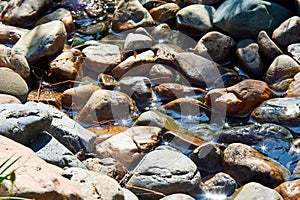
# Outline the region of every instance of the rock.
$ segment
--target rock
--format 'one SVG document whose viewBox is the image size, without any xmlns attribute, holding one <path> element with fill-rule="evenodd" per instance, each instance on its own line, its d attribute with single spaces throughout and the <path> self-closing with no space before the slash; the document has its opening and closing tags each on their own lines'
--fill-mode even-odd
<svg viewBox="0 0 300 200">
<path fill-rule="evenodd" d="M 198 42 L 195 48 L 194 53 L 201 56 L 208 58 L 206 59 L 211 59 L 216 62 L 219 63 L 227 61 L 230 57 L 232 52 L 233 52 L 235 45 L 236 42 L 229 36 L 228 36 L 216 31 L 211 31 L 207 33 L 198 41 Z"/>
<path fill-rule="evenodd" d="M 297 15 L 299 16 L 300 14 L 300 0 L 295 0 L 296 10 Z"/>
<path fill-rule="evenodd" d="M 298 180 L 288 181 L 281 184 L 277 187 L 274 189 L 284 198 L 282 199 L 293 200 L 297 200 L 299 198 L 300 194 L 300 179 L 296 179 Z"/>
<path fill-rule="evenodd" d="M 155 40 L 160 41 L 167 41 L 169 40 L 172 33 L 173 32 L 168 24 L 164 23 L 160 23 L 162 24 L 159 24 L 152 29 L 151 34 L 151 35 Z M 159 43 L 156 45 L 163 45 L 163 43 Z"/>
<path fill-rule="evenodd" d="M 123 193 L 124 195 L 124 199 L 127 200 L 139 200 L 137 196 L 129 190 L 125 188 L 122 188 Z"/>
<path fill-rule="evenodd" d="M 62 97 L 62 104 L 67 107 L 69 107 L 73 106 L 72 109 L 75 109 L 80 108 L 86 104 L 93 92 L 94 92 L 101 89 L 100 87 L 93 85 L 79 85 L 79 86 L 68 89 L 63 92 Z"/>
<path fill-rule="evenodd" d="M 29 31 L 26 29 L 21 28 L 7 25 L 3 24 L 0 24 L 0 44 L 15 44 L 21 37 L 22 36 L 27 32 Z"/>
<path fill-rule="evenodd" d="M 20 159 L 15 163 L 8 170 L 10 173 L 15 168 L 15 174 L 16 178 L 14 182 L 12 195 L 15 197 L 30 198 L 45 200 L 48 199 L 61 199 L 65 198 L 70 199 L 78 199 L 80 200 L 84 198 L 77 190 L 72 182 L 64 178 L 58 173 L 54 169 L 54 167 L 48 164 L 37 156 L 32 150 L 3 136 L 0 136 L 0 150 L 1 152 L 0 157 L 1 163 L 12 155 L 13 156 L 10 162 L 16 159 L 20 156 Z M 12 186 L 10 180 L 5 180 L 0 186 L 0 192 L 2 196 L 8 196 L 10 190 Z"/>
<path fill-rule="evenodd" d="M 63 49 L 67 38 L 66 34 L 66 30 L 64 25 L 61 21 L 55 20 L 57 21 L 52 21 L 38 26 L 28 32 L 19 39 L 12 49 L 13 51 L 23 55 L 27 58 L 28 63 L 31 65 L 37 64 L 41 62 L 45 62 L 49 60 L 53 57 L 58 55 Z"/>
<path fill-rule="evenodd" d="M 83 57 L 82 52 L 76 49 L 68 49 L 70 50 L 65 50 L 60 54 L 52 61 L 49 64 L 50 70 L 50 74 L 47 75 L 54 79 L 55 82 L 59 81 L 72 80 L 79 79 L 81 75 L 80 71 L 83 63 Z"/>
<path fill-rule="evenodd" d="M 83 163 L 87 168 L 88 169 L 92 171 L 97 172 L 101 174 L 106 175 L 120 182 L 125 175 L 127 171 L 123 165 L 118 161 L 113 158 L 101 158 L 103 159 L 95 158 L 89 158 L 85 160 L 84 159 Z"/>
<path fill-rule="evenodd" d="M 173 68 L 175 60 L 175 55 L 178 53 L 186 52 L 184 50 L 179 47 L 170 44 L 160 43 L 155 45 L 151 48 L 155 51 L 156 51 L 156 63 L 159 63 L 169 67 Z"/>
<path fill-rule="evenodd" d="M 180 10 L 180 7 L 175 3 L 166 3 L 156 7 L 152 8 L 150 11 L 150 13 L 153 19 L 158 22 L 163 23 L 169 22 L 175 18 L 176 17 L 176 13 Z"/>
<path fill-rule="evenodd" d="M 274 60 L 268 69 L 266 75 L 265 79 L 269 86 L 276 91 L 280 92 L 284 92 L 287 90 L 292 79 L 299 71 L 300 73 L 300 65 L 293 59 L 289 56 L 285 55 L 280 55 Z"/>
<path fill-rule="evenodd" d="M 167 195 L 169 194 L 180 193 L 182 192 L 187 193 L 191 192 L 196 186 L 199 182 L 201 178 L 200 174 L 197 170 L 196 165 L 187 157 L 183 154 L 175 150 L 161 148 L 148 153 L 140 162 L 134 170 L 132 176 L 129 180 L 126 187 L 139 196 L 138 191 L 136 187 L 144 188 L 160 192 Z"/>
<path fill-rule="evenodd" d="M 149 36 L 142 34 L 138 34 L 130 33 L 126 36 L 124 46 L 124 50 L 136 50 L 150 48 L 152 45 L 152 40 Z"/>
<path fill-rule="evenodd" d="M 41 134 L 42 131 L 49 129 L 52 119 L 43 103 L 39 103 L 29 102 L 25 104 L 6 104 L 0 105 L 0 134 L 9 138 L 24 145 L 29 145 L 31 141 Z"/>
<path fill-rule="evenodd" d="M 217 195 L 221 197 L 222 196 L 228 196 L 235 192 L 236 189 L 238 185 L 237 184 L 235 180 L 229 175 L 225 173 L 221 172 L 219 172 L 212 177 L 202 183 L 202 185 L 200 182 L 200 187 L 202 191 L 203 191 L 206 197 L 211 196 Z"/>
<path fill-rule="evenodd" d="M 207 172 L 214 173 L 222 170 L 222 164 L 223 152 L 226 147 L 213 142 L 206 142 L 197 148 L 192 152 L 190 156 L 192 160 L 197 166 L 201 171 L 205 171 Z"/>
<path fill-rule="evenodd" d="M 78 120 L 84 123 L 89 123 L 91 124 L 100 122 L 106 120 L 112 120 L 116 121 L 121 120 L 125 120 L 129 119 L 133 112 L 137 111 L 134 101 L 128 96 L 124 93 L 115 91 L 105 90 L 96 90 L 91 96 L 84 107 L 80 110 L 76 118 Z"/>
<path fill-rule="evenodd" d="M 188 34 L 194 33 L 197 34 L 202 34 L 202 35 L 210 31 L 213 27 L 213 23 L 212 23 L 215 10 L 212 6 L 211 6 L 195 4 L 183 8 L 178 11 L 176 15 L 177 21 L 177 25 L 178 29 Z"/>
<path fill-rule="evenodd" d="M 281 165 L 272 159 L 265 156 L 249 146 L 239 143 L 230 144 L 225 150 L 223 160 L 224 158 L 223 168 L 224 172 L 232 176 L 235 180 L 241 184 L 245 184 L 251 182 L 255 182 L 260 183 L 268 187 L 274 188 L 280 184 L 288 179 L 290 175 L 289 171 Z"/>
<path fill-rule="evenodd" d="M 29 81 L 30 77 L 30 68 L 26 59 L 23 55 L 19 54 L 17 54 L 11 51 L 11 48 L 5 46 L 0 44 L 0 53 L 1 51 L 0 58 L 0 67 L 5 67 L 9 68 L 13 70 L 17 73 L 25 80 Z"/>
<path fill-rule="evenodd" d="M 161 200 L 195 200 L 194 198 L 186 194 L 178 193 L 176 194 L 172 194 L 160 199 Z"/>
<path fill-rule="evenodd" d="M 36 1 L 26 0 L 13 0 L 8 2 L 10 3 L 5 7 L 0 16 L 1 21 L 7 24 L 20 27 L 29 27 L 33 25 L 35 21 L 43 12 L 47 10 L 50 5 L 51 1 L 47 0 L 40 0 Z"/>
<path fill-rule="evenodd" d="M 79 191 L 84 195 L 83 198 L 87 200 L 101 199 L 114 200 L 122 200 L 124 199 L 124 195 L 120 186 L 115 180 L 105 175 L 104 175 L 84 169 L 72 167 L 68 168 L 64 171 L 63 176 L 69 178 L 76 186 Z"/>
<path fill-rule="evenodd" d="M 252 199 L 271 200 L 283 200 L 283 199 L 279 193 L 274 190 L 264 186 L 258 183 L 254 182 L 251 182 L 247 184 L 238 189 L 233 195 L 229 197 L 229 200 L 237 200 Z"/>
<path fill-rule="evenodd" d="M 71 33 L 74 30 L 75 26 L 73 22 L 73 19 L 70 11 L 63 8 L 60 8 L 56 10 L 55 11 L 44 16 L 35 23 L 35 27 L 36 26 L 46 23 L 51 22 L 49 21 L 59 20 L 63 22 L 67 31 L 67 33 Z"/>
<path fill-rule="evenodd" d="M 286 92 L 286 97 L 300 97 L 300 72 L 298 73 L 294 76 L 293 80 L 290 84 L 288 90 Z"/>
<path fill-rule="evenodd" d="M 32 102 L 30 101 L 39 102 L 43 102 L 41 103 L 52 105 L 58 108 L 58 109 L 62 109 L 62 94 L 56 91 L 52 90 L 31 90 L 28 95 L 27 98 L 27 102 Z"/>
<path fill-rule="evenodd" d="M 85 167 L 75 155 L 63 145 L 47 132 L 43 132 L 36 138 L 30 143 L 30 147 L 37 155 L 48 163 L 58 166 L 62 168 L 67 167 L 78 167 L 85 168 Z"/>
<path fill-rule="evenodd" d="M 156 64 L 152 66 L 149 72 L 149 77 L 153 83 L 159 84 L 163 83 L 172 82 L 173 78 L 174 80 L 174 75 L 170 67 L 167 66 L 162 64 Z"/>
<path fill-rule="evenodd" d="M 0 94 L 6 94 L 11 95 L 16 97 L 22 102 L 24 102 L 26 100 L 28 91 L 28 87 L 27 84 L 23 78 L 18 74 L 12 70 L 7 68 L 0 68 Z"/>
<path fill-rule="evenodd" d="M 245 71 L 251 78 L 258 79 L 262 79 L 262 76 L 263 78 L 265 72 L 265 68 L 262 59 L 259 54 L 259 46 L 254 40 L 250 39 L 243 39 L 245 40 L 241 40 L 237 45 L 237 49 L 236 52 L 237 58 L 241 65 L 241 69 Z"/>
<path fill-rule="evenodd" d="M 96 45 L 89 46 L 83 49 L 82 51 L 86 57 L 83 64 L 84 68 L 86 68 L 94 73 L 96 72 L 97 74 L 102 73 L 105 71 L 110 70 L 120 63 L 121 61 L 121 55 L 119 47 L 115 45 L 111 44 L 100 43 L 96 43 Z"/>
<path fill-rule="evenodd" d="M 148 50 L 135 56 L 134 55 L 129 57 L 118 65 L 112 70 L 112 75 L 117 79 L 119 79 L 126 74 L 128 76 L 132 75 L 133 76 L 144 75 L 149 72 L 149 70 L 152 65 L 148 67 L 147 66 L 148 63 L 154 63 L 155 59 L 154 57 L 155 55 L 153 51 L 152 50 Z M 146 71 L 142 71 L 144 70 L 145 67 L 146 69 Z"/>
<path fill-rule="evenodd" d="M 214 108 L 212 109 L 221 110 L 226 109 L 227 114 L 230 116 L 241 116 L 248 115 L 254 108 L 258 106 L 263 102 L 271 97 L 271 92 L 268 86 L 265 82 L 254 80 L 248 79 L 250 80 L 245 80 L 233 86 L 227 88 L 215 89 L 209 91 L 205 97 L 205 101 L 208 106 Z"/>
<path fill-rule="evenodd" d="M 214 15 L 214 25 L 226 32 L 236 37 L 249 38 L 256 39 L 259 31 L 264 30 L 270 34 L 275 28 L 292 14 L 291 11 L 275 3 L 258 0 L 248 0 L 246 1 L 232 0 L 225 1 L 219 6 Z"/>
<path fill-rule="evenodd" d="M 98 76 L 98 82 L 101 84 L 102 88 L 106 89 L 110 89 L 112 90 L 116 87 L 118 83 L 117 82 L 113 76 L 108 74 L 100 73 Z"/>
<path fill-rule="evenodd" d="M 290 55 L 300 64 L 300 43 L 294 43 L 296 44 L 292 44 L 288 46 L 287 50 Z"/>
<path fill-rule="evenodd" d="M 150 26 L 154 24 L 154 22 L 150 14 L 142 5 L 138 0 L 123 0 L 121 1 L 120 1 L 114 13 L 112 20 L 112 30 L 116 32 L 120 32 L 136 28 L 142 26 Z"/>
<path fill-rule="evenodd" d="M 268 100 L 264 102 L 252 112 L 251 117 L 254 121 L 261 123 L 273 123 L 285 126 L 293 126 L 297 127 L 299 125 L 300 121 L 300 114 L 299 110 L 300 98 L 295 97 L 295 98 L 290 97 L 292 98 L 275 98 Z"/>
<path fill-rule="evenodd" d="M 4 94 L 0 94 L 0 105 L 3 104 L 11 104 L 9 103 L 16 104 L 22 104 L 20 100 L 17 98 L 11 95 Z"/>
<path fill-rule="evenodd" d="M 112 157 L 116 159 L 122 163 L 126 167 L 130 169 L 135 166 L 136 162 L 140 160 L 143 155 L 141 154 L 151 150 L 157 146 L 160 141 L 159 136 L 161 129 L 156 127 L 147 126 L 138 126 L 130 128 L 125 131 L 118 134 L 114 135 L 108 139 L 101 143 L 96 146 L 96 150 L 98 154 L 104 157 Z"/>
<path fill-rule="evenodd" d="M 199 4 L 210 5 L 214 5 L 219 3 L 223 0 L 184 0 L 184 4 L 186 5 L 195 4 Z"/>
<path fill-rule="evenodd" d="M 278 56 L 283 54 L 282 50 L 280 49 L 268 35 L 267 32 L 263 31 L 260 31 L 257 37 L 257 40 L 259 48 L 259 53 L 261 53 L 263 57 L 267 59 L 270 63 L 271 62 Z"/>
<path fill-rule="evenodd" d="M 272 35 L 272 38 L 276 44 L 285 49 L 288 45 L 295 43 L 299 43 L 300 41 L 300 17 L 298 16 L 294 16 L 286 20 L 279 26 L 275 29 Z"/>
</svg>

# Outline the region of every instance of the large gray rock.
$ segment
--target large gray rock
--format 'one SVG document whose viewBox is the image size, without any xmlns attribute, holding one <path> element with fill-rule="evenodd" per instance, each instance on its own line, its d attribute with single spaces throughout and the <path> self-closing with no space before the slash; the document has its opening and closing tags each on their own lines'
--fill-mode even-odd
<svg viewBox="0 0 300 200">
<path fill-rule="evenodd" d="M 40 103 L 29 102 L 25 104 L 4 104 L 0 105 L 0 134 L 10 138 L 15 141 L 25 145 L 29 145 L 31 141 L 41 134 L 42 131 L 49 129 L 52 121 L 52 116 L 48 113 L 47 109 L 44 104 Z"/>
<path fill-rule="evenodd" d="M 275 3 L 258 0 L 246 0 L 242 1 L 238 0 L 226 0 L 219 6 L 214 15 L 214 25 L 228 33 L 234 36 L 239 37 L 246 38 L 250 37 L 256 40 L 258 32 L 262 30 L 266 30 L 269 34 L 272 33 L 275 28 L 292 14 L 291 11 Z"/>
</svg>

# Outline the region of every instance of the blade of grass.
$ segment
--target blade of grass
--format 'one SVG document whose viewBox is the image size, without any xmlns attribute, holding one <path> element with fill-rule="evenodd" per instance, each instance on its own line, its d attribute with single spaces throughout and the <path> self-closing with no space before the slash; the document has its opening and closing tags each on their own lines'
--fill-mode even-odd
<svg viewBox="0 0 300 200">
<path fill-rule="evenodd" d="M 0 174 L 2 174 L 6 171 L 15 163 L 22 157 L 20 156 L 14 160 L 4 169 L 0 172 Z M 10 157 L 9 159 L 10 161 L 12 157 Z M 5 161 L 6 163 L 8 162 L 6 161 Z"/>
</svg>

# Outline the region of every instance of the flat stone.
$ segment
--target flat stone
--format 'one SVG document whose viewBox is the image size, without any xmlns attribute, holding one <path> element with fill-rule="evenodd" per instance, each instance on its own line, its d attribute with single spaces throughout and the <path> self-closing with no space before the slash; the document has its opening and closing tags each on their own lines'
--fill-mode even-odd
<svg viewBox="0 0 300 200">
<path fill-rule="evenodd" d="M 300 64 L 300 43 L 296 43 L 289 45 L 287 48 L 287 50 L 292 57 Z"/>
<path fill-rule="evenodd" d="M 28 95 L 27 98 L 27 102 L 32 102 L 30 101 L 37 102 L 43 102 L 41 103 L 52 105 L 58 108 L 58 109 L 62 109 L 62 94 L 59 92 L 52 90 L 39 90 L 41 91 L 35 90 L 31 90 Z"/>
<path fill-rule="evenodd" d="M 176 18 L 176 14 L 180 9 L 180 7 L 175 3 L 165 3 L 167 4 L 163 4 L 157 7 L 155 7 L 150 10 L 150 13 L 153 19 L 158 22 L 165 23 L 163 22 L 168 22 Z"/>
<path fill-rule="evenodd" d="M 194 198 L 189 195 L 185 194 L 178 193 L 176 194 L 172 194 L 162 198 L 159 200 L 195 200 Z"/>
<path fill-rule="evenodd" d="M 275 189 L 283 198 L 284 199 L 289 199 L 293 200 L 299 198 L 300 194 L 300 179 L 295 179 L 297 180 L 288 181 L 281 184 L 277 187 Z"/>
<path fill-rule="evenodd" d="M 8 103 L 17 104 L 22 104 L 20 100 L 17 98 L 11 95 L 4 94 L 0 94 L 0 105 L 3 104 L 10 104 Z"/>
<path fill-rule="evenodd" d="M 287 91 L 286 92 L 286 97 L 300 97 L 300 72 L 298 73 L 294 76 L 293 80 L 290 84 Z"/>
<path fill-rule="evenodd" d="M 7 44 L 9 45 L 14 44 L 29 30 L 21 28 L 8 25 L 2 24 L 0 24 L 0 43 L 3 44 Z"/>
</svg>

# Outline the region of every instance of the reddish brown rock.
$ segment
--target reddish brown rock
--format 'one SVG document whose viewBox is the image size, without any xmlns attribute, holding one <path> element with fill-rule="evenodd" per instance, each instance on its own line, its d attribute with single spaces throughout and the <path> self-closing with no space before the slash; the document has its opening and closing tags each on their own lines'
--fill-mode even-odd
<svg viewBox="0 0 300 200">
<path fill-rule="evenodd" d="M 151 9 L 150 12 L 151 15 L 155 21 L 162 22 L 168 22 L 170 20 L 174 19 L 176 17 L 176 13 L 180 10 L 180 8 L 177 4 L 173 3 L 167 3 Z"/>
<path fill-rule="evenodd" d="M 300 194 L 300 179 L 295 179 L 297 180 L 289 181 L 285 182 L 281 184 L 277 187 L 275 189 L 284 199 L 285 200 L 299 200 Z"/>
<path fill-rule="evenodd" d="M 3 44 L 15 44 L 21 37 L 22 36 L 27 32 L 29 31 L 26 29 L 16 27 L 2 24 L 0 24 L 0 43 Z"/>
<path fill-rule="evenodd" d="M 62 94 L 59 92 L 58 92 L 51 90 L 39 90 L 41 91 L 35 90 L 31 90 L 33 91 L 30 91 L 27 97 L 27 101 L 42 102 L 46 104 L 52 105 L 59 109 L 62 109 Z"/>
</svg>

